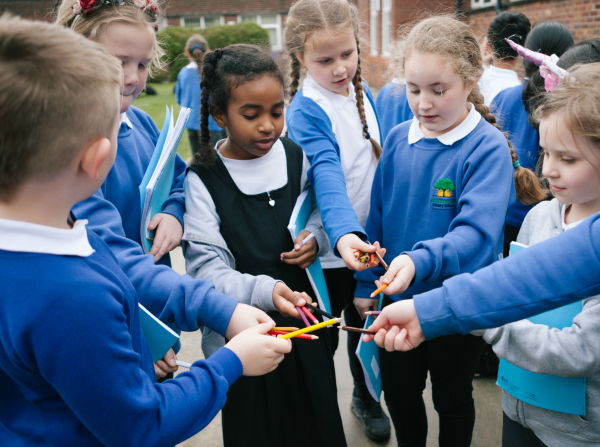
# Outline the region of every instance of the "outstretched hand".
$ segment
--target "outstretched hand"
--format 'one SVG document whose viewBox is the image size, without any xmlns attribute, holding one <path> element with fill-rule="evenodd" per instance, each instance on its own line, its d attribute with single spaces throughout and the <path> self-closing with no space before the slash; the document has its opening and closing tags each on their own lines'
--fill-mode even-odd
<svg viewBox="0 0 600 447">
<path fill-rule="evenodd" d="M 384 283 L 389 285 L 382 291 L 385 295 L 393 295 L 402 293 L 408 288 L 415 277 L 416 270 L 413 260 L 407 255 L 400 255 L 393 260 L 385 274 L 379 280 L 375 281 L 377 288 L 381 287 Z"/>
<path fill-rule="evenodd" d="M 307 302 L 312 305 L 312 300 L 309 295 L 304 292 L 301 293 L 292 291 L 289 287 L 282 282 L 277 282 L 273 291 L 273 302 L 278 311 L 285 317 L 295 317 L 293 318 L 301 319 L 296 306 L 301 307 Z"/>
<path fill-rule="evenodd" d="M 400 301 L 385 307 L 368 330 L 378 334 L 372 335 L 367 334 L 363 335 L 363 342 L 369 342 L 374 339 L 376 344 L 390 352 L 395 351 L 408 351 L 415 348 L 425 340 L 423 335 L 414 304 L 414 300 L 410 299 Z"/>
<path fill-rule="evenodd" d="M 363 241 L 356 235 L 352 233 L 349 233 L 339 238 L 336 247 L 347 267 L 356 271 L 360 271 L 379 265 L 379 260 L 375 257 L 374 262 L 370 264 L 361 263 L 355 256 L 355 252 L 359 251 L 367 253 L 375 253 L 376 251 L 383 257 L 385 254 L 386 250 L 381 248 L 378 242 L 371 245 Z"/>
</svg>

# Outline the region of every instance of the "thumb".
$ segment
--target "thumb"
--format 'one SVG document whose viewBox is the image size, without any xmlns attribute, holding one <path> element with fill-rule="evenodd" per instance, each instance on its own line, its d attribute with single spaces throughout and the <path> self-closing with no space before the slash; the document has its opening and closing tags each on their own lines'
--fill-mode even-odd
<svg viewBox="0 0 600 447">
<path fill-rule="evenodd" d="M 266 335 L 274 326 L 275 328 L 275 322 L 271 320 L 271 321 L 263 323 L 260 324 L 249 329 L 248 330 L 254 332 L 258 334 Z"/>
<path fill-rule="evenodd" d="M 378 248 L 365 242 L 359 239 L 359 240 L 353 247 L 353 249 L 356 249 L 365 252 L 370 253 L 374 253 L 377 249 Z"/>
<path fill-rule="evenodd" d="M 381 314 L 377 316 L 377 317 L 373 323 L 368 329 L 368 331 L 372 332 L 376 332 L 390 325 L 390 322 L 384 310 Z"/>
<path fill-rule="evenodd" d="M 386 271 L 385 275 L 380 278 L 381 283 L 388 284 L 388 285 L 392 282 L 403 266 L 393 262 L 389 265 L 389 269 Z"/>
<path fill-rule="evenodd" d="M 155 229 L 159 224 L 162 219 L 162 215 L 159 213 L 152 218 L 148 225 L 148 230 L 150 231 Z"/>
</svg>

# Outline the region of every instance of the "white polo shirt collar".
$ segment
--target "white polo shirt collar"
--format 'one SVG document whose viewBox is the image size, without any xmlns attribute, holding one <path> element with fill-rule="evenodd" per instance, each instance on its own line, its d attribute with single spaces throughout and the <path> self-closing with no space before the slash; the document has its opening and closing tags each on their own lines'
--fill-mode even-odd
<svg viewBox="0 0 600 447">
<path fill-rule="evenodd" d="M 0 250 L 15 252 L 37 253 L 86 257 L 90 256 L 95 251 L 91 246 L 88 239 L 86 229 L 87 220 L 79 220 L 75 221 L 72 229 L 60 229 L 43 225 L 4 219 L 0 219 Z"/>
<path fill-rule="evenodd" d="M 310 73 L 307 72 L 303 85 L 307 87 L 313 88 L 319 92 L 335 107 L 340 110 L 344 107 L 347 102 L 351 101 L 355 103 L 356 102 L 354 86 L 352 82 L 348 85 L 349 93 L 347 97 L 328 90 L 322 87 L 311 77 Z"/>
<path fill-rule="evenodd" d="M 125 123 L 130 130 L 131 128 L 132 130 L 133 126 L 130 120 L 126 114 L 125 112 L 123 113 L 121 113 L 121 118 L 120 122 L 121 124 Z"/>
<path fill-rule="evenodd" d="M 469 135 L 477 126 L 481 120 L 481 116 L 472 103 L 467 103 L 470 110 L 468 115 L 463 122 L 451 131 L 437 137 L 436 138 L 443 144 L 449 146 Z M 416 117 L 414 117 L 409 130 L 408 139 L 408 143 L 412 145 L 426 137 L 420 129 L 420 123 Z"/>
</svg>

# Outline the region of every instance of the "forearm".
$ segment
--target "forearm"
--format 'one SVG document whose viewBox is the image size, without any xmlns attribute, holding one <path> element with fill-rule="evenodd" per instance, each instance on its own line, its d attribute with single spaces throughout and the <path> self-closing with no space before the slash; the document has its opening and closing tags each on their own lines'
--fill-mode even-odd
<svg viewBox="0 0 600 447">
<path fill-rule="evenodd" d="M 187 166 L 183 160 L 179 155 L 176 155 L 175 166 L 175 176 L 172 185 L 170 195 L 164 203 L 162 209 L 162 213 L 170 214 L 177 218 L 183 227 L 184 223 L 183 217 L 185 212 L 185 197 L 183 184 L 185 179 L 185 173 Z"/>
</svg>

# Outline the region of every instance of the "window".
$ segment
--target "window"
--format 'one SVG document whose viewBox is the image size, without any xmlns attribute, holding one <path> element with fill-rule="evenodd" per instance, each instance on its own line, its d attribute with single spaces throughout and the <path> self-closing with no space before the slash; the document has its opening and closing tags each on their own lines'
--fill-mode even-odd
<svg viewBox="0 0 600 447">
<path fill-rule="evenodd" d="M 213 26 L 217 26 L 221 24 L 221 21 L 219 17 L 204 17 L 204 26 L 201 27 L 204 28 L 208 28 Z"/>
<path fill-rule="evenodd" d="M 471 0 L 471 8 L 474 9 L 487 7 L 491 6 L 495 6 L 494 5 L 495 0 L 494 1 L 490 0 Z"/>
<path fill-rule="evenodd" d="M 380 9 L 380 5 L 379 0 L 370 0 L 370 54 L 374 56 L 378 56 L 378 47 L 377 43 L 378 37 L 378 15 Z"/>
<path fill-rule="evenodd" d="M 266 14 L 264 15 L 260 15 L 242 16 L 238 18 L 238 22 L 249 22 L 256 23 L 268 32 L 270 45 L 272 49 L 281 49 L 282 47 L 281 43 L 282 39 L 281 32 L 281 16 L 278 14 Z"/>
<path fill-rule="evenodd" d="M 202 28 L 202 29 L 220 25 L 222 20 L 221 21 L 222 17 L 183 17 L 182 20 L 182 26 L 186 27 L 197 28 Z"/>
<path fill-rule="evenodd" d="M 390 57 L 391 28 L 391 18 L 392 0 L 383 0 L 382 15 L 382 55 L 385 57 Z"/>
<path fill-rule="evenodd" d="M 201 27 L 201 18 L 199 17 L 197 18 L 184 18 L 184 26 L 186 27 L 199 28 Z"/>
</svg>

